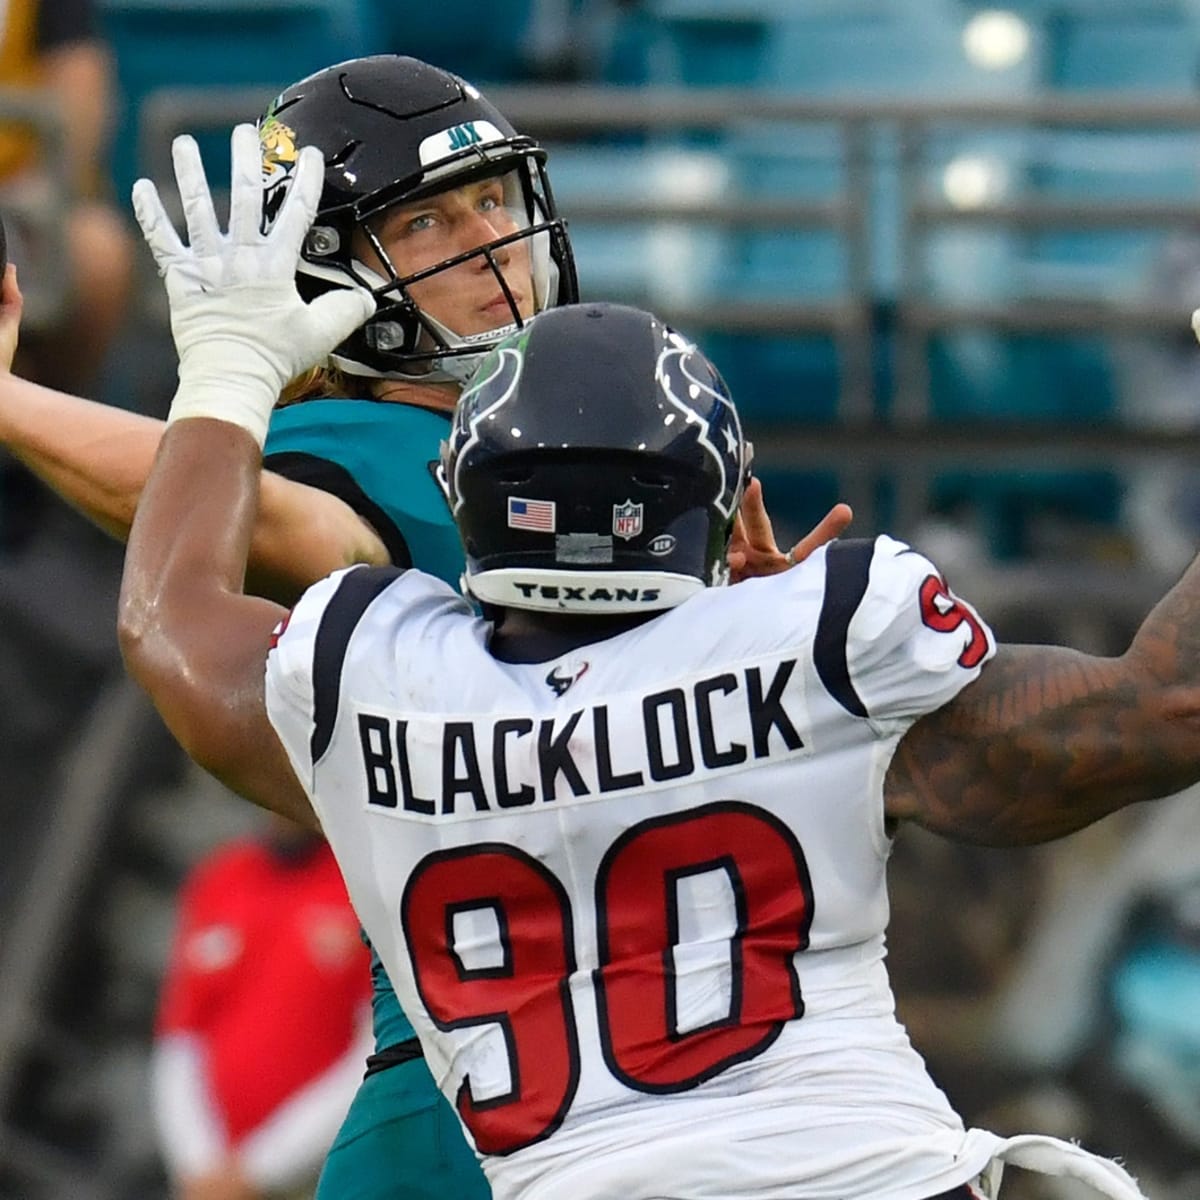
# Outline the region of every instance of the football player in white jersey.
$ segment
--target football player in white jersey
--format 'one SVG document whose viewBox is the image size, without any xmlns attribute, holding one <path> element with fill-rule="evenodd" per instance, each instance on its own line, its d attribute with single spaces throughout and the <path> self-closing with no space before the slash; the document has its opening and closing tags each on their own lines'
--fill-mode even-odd
<svg viewBox="0 0 1200 1200">
<path fill-rule="evenodd" d="M 1103 660 L 1059 647 L 996 647 L 989 629 L 921 554 L 891 539 L 834 543 L 791 571 L 724 589 L 724 553 L 751 461 L 734 406 L 708 359 L 649 313 L 607 304 L 566 307 L 541 315 L 491 353 L 461 399 L 441 468 L 467 557 L 464 584 L 485 615 L 447 586 L 416 571 L 354 567 L 313 586 L 290 613 L 242 591 L 266 419 L 280 385 L 364 318 L 353 292 L 303 303 L 291 280 L 319 190 L 320 160 L 304 151 L 295 185 L 269 234 L 241 218 L 236 187 L 230 233 L 214 238 L 212 209 L 188 215 L 206 235 L 166 256 L 181 378 L 169 425 L 131 535 L 119 612 L 126 662 L 192 757 L 245 796 L 325 831 L 354 902 L 500 1200 L 723 1197 L 768 1200 L 921 1200 L 996 1196 L 1006 1163 L 1074 1178 L 1110 1200 L 1143 1196 L 1120 1166 L 1050 1138 L 966 1130 L 896 1023 L 884 965 L 885 869 L 892 828 L 908 820 L 957 839 L 1009 846 L 1060 837 L 1132 802 L 1174 793 L 1200 778 L 1200 567 L 1193 566 L 1148 617 L 1124 656 Z"/>
</svg>

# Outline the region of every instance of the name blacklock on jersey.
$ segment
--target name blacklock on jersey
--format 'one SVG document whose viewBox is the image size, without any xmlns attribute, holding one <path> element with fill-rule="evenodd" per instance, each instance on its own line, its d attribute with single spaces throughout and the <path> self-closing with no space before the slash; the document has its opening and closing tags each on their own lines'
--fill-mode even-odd
<svg viewBox="0 0 1200 1200">
<path fill-rule="evenodd" d="M 561 716 L 434 721 L 359 711 L 357 721 L 368 803 L 424 816 L 507 809 L 681 782 L 701 772 L 713 772 L 803 749 L 799 697 L 789 697 L 794 711 L 789 715 L 786 692 L 797 665 L 794 657 L 773 664 L 720 671 L 686 684 L 611 703 L 591 705 Z"/>
<path fill-rule="evenodd" d="M 498 1200 L 656 1196 L 924 1200 L 971 1178 L 997 1150 L 993 1135 L 965 1130 L 898 1025 L 883 963 L 888 855 L 881 783 L 895 745 L 911 724 L 969 684 L 994 648 L 989 631 L 925 558 L 896 541 L 837 542 L 783 575 L 703 590 L 651 621 L 543 662 L 503 662 L 489 652 L 490 628 L 452 588 L 421 573 L 354 568 L 314 585 L 295 608 L 267 661 L 266 698 L 271 719 L 336 853 L 357 912 L 419 1037 L 435 1081 L 456 1108 Z"/>
</svg>

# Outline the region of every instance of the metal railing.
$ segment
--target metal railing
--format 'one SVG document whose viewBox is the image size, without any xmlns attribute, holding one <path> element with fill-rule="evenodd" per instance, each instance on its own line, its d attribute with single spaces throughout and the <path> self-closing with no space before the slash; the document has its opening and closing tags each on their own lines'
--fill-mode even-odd
<svg viewBox="0 0 1200 1200">
<path fill-rule="evenodd" d="M 928 344 L 936 335 L 968 329 L 1046 334 L 1130 332 L 1178 334 L 1189 316 L 1173 305 L 1116 296 L 1089 299 L 1024 297 L 984 303 L 939 300 L 927 293 L 921 270 L 923 246 L 932 233 L 967 223 L 1020 233 L 1058 229 L 1200 229 L 1200 207 L 1175 196 L 1070 202 L 1029 193 L 960 207 L 930 196 L 925 185 L 925 149 L 944 130 L 1173 130 L 1200 133 L 1200 99 L 1089 95 L 982 101 L 833 100 L 751 91 L 541 85 L 491 89 L 490 98 L 520 127 L 554 148 L 622 138 L 637 148 L 639 138 L 709 137 L 713 154 L 720 154 L 721 133 L 777 127 L 781 140 L 798 128 L 833 130 L 841 184 L 817 199 L 740 194 L 690 198 L 590 193 L 564 202 L 567 219 L 578 232 L 590 224 L 711 226 L 825 232 L 840 241 L 845 255 L 844 289 L 823 298 L 656 302 L 651 306 L 682 327 L 738 333 L 827 335 L 838 348 L 840 386 L 835 422 L 797 427 L 782 423 L 757 430 L 758 461 L 766 466 L 839 471 L 842 494 L 856 506 L 864 530 L 880 525 L 880 480 L 895 484 L 890 525 L 904 536 L 926 511 L 930 480 L 942 469 L 967 466 L 1036 467 L 1061 463 L 1107 468 L 1133 466 L 1167 456 L 1177 463 L 1200 464 L 1200 435 L 1104 427 L 1094 429 L 997 421 L 963 429 L 931 421 Z M 141 110 L 140 141 L 143 167 L 152 178 L 170 180 L 170 140 L 179 132 L 225 128 L 258 112 L 270 95 L 266 89 L 178 89 L 152 95 Z M 893 388 L 885 404 L 872 394 L 873 363 L 878 352 L 873 282 L 879 272 L 872 232 L 876 211 L 874 156 L 881 136 L 893 143 L 900 187 L 895 217 L 900 263 L 895 294 L 889 298 L 895 341 Z"/>
</svg>

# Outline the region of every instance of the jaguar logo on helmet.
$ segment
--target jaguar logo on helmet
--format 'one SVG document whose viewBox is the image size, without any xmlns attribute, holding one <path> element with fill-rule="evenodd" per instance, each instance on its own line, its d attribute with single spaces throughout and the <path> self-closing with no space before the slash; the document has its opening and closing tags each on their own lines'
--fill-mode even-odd
<svg viewBox="0 0 1200 1200">
<path fill-rule="evenodd" d="M 267 113 L 259 124 L 263 187 L 262 228 L 264 232 L 270 227 L 284 199 L 298 160 L 298 150 L 294 131 L 275 116 L 273 110 Z"/>
</svg>

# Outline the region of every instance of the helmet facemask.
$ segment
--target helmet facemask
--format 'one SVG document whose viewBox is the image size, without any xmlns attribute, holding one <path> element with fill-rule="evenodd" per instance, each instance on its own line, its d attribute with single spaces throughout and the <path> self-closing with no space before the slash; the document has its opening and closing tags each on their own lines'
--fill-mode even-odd
<svg viewBox="0 0 1200 1200">
<path fill-rule="evenodd" d="M 398 350 L 406 355 L 415 374 L 428 378 L 428 371 L 438 371 L 465 383 L 485 352 L 501 339 L 519 330 L 531 316 L 552 305 L 557 297 L 558 271 L 549 254 L 550 230 L 538 195 L 529 184 L 530 172 L 513 168 L 498 176 L 484 176 L 476 183 L 496 178 L 502 190 L 504 222 L 513 230 L 473 248 L 407 274 L 397 269 L 379 232 L 396 205 L 360 221 L 358 226 L 384 270 L 383 275 L 356 258 L 350 266 L 375 296 L 378 314 L 364 327 L 364 336 L 374 351 L 386 353 Z M 416 293 L 422 284 L 448 270 L 485 264 L 507 304 L 507 319 L 485 331 L 464 334 L 422 307 Z M 528 266 L 516 265 L 517 282 L 533 295 L 517 297 L 506 275 L 504 259 L 527 259 Z M 522 284 L 527 273 L 528 287 Z"/>
<path fill-rule="evenodd" d="M 305 243 L 300 270 L 302 292 L 305 278 L 343 284 L 347 278 L 372 292 L 377 313 L 332 355 L 332 363 L 350 374 L 428 382 L 451 380 L 465 384 L 488 351 L 501 339 L 522 328 L 531 317 L 560 302 L 560 256 L 551 252 L 556 239 L 566 239 L 561 222 L 550 216 L 552 205 L 541 152 L 505 155 L 480 166 L 474 160 L 455 173 L 438 172 L 438 186 L 423 186 L 397 198 L 371 197 L 355 205 L 352 213 L 318 215 Z M 494 178 L 500 183 L 509 231 L 469 249 L 406 274 L 392 261 L 380 231 L 394 209 Z M 509 309 L 494 328 L 465 334 L 423 308 L 418 298 L 422 284 L 448 271 L 485 263 Z M 505 272 L 504 259 L 527 255 L 530 294 L 523 311 Z M 365 241 L 379 265 L 371 266 L 355 250 Z"/>
</svg>

